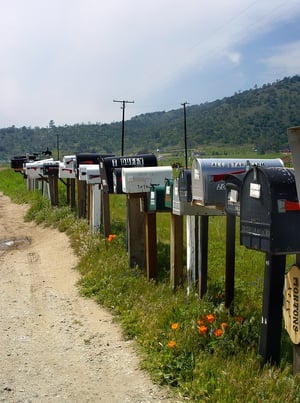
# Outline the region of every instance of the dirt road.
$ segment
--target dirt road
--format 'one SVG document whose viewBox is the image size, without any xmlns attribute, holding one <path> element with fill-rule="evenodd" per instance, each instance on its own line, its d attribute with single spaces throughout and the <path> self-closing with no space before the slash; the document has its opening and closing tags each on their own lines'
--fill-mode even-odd
<svg viewBox="0 0 300 403">
<path fill-rule="evenodd" d="M 72 269 L 76 264 L 76 258 L 71 249 L 66 235 L 55 230 L 38 226 L 33 223 L 24 223 L 23 218 L 27 206 L 12 204 L 8 198 L 0 193 L 0 360 L 0 402 L 74 402 L 78 403 L 93 402 L 176 402 L 167 396 L 167 392 L 152 384 L 148 376 L 139 369 L 139 363 L 131 342 L 123 341 L 119 326 L 112 322 L 111 315 L 92 301 L 79 296 L 75 284 L 80 275 Z"/>
</svg>

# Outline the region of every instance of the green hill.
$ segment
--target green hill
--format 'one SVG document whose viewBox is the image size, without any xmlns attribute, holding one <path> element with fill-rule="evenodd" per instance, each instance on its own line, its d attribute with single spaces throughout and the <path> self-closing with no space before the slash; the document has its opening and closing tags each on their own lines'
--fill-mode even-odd
<svg viewBox="0 0 300 403">
<path fill-rule="evenodd" d="M 296 75 L 270 84 L 266 84 L 259 88 L 254 88 L 213 102 L 196 105 L 187 106 L 186 110 L 187 124 L 187 146 L 190 151 L 205 153 L 208 148 L 244 148 L 255 149 L 261 152 L 275 152 L 288 147 L 287 136 L 287 128 L 300 125 L 300 76 Z M 81 124 L 57 126 L 52 121 L 48 128 L 30 127 L 15 128 L 15 126 L 0 129 L 0 160 L 10 160 L 12 156 L 35 152 L 40 153 L 48 147 L 57 158 L 57 146 L 59 141 L 60 158 L 64 155 L 79 152 L 98 152 L 103 154 L 112 153 L 119 155 L 121 151 L 121 122 L 116 122 L 109 124 Z M 184 151 L 184 133 L 183 108 L 175 110 L 149 113 L 136 116 L 125 122 L 125 142 L 124 153 L 128 155 L 137 152 L 155 152 L 159 149 L 162 153 L 171 153 L 175 155 Z"/>
</svg>

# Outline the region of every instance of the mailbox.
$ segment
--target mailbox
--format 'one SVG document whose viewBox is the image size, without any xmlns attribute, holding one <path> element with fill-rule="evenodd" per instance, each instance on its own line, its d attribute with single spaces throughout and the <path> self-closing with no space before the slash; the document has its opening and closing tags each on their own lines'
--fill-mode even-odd
<svg viewBox="0 0 300 403">
<path fill-rule="evenodd" d="M 212 216 L 216 216 L 225 215 L 224 211 L 215 209 L 208 208 L 200 205 L 195 205 L 190 202 L 180 200 L 180 178 L 176 178 L 178 179 L 174 179 L 173 186 L 173 194 L 172 213 L 176 215 L 203 216 L 201 215 Z"/>
<path fill-rule="evenodd" d="M 25 173 L 29 178 L 34 179 L 39 179 L 43 177 L 43 167 L 45 163 L 52 162 L 53 160 L 53 158 L 49 158 L 51 159 L 42 160 L 31 162 L 25 163 Z"/>
<path fill-rule="evenodd" d="M 191 174 L 191 169 L 181 169 L 179 173 L 178 182 L 178 186 L 179 200 L 183 202 L 191 202 L 192 200 L 192 195 Z"/>
<path fill-rule="evenodd" d="M 155 185 L 165 185 L 165 180 L 172 177 L 173 171 L 171 166 L 161 166 L 159 167 L 152 167 L 130 168 L 122 168 L 122 189 L 124 193 L 143 193 L 150 192 L 151 187 Z"/>
<path fill-rule="evenodd" d="M 76 155 L 76 167 L 75 172 L 78 179 L 79 177 L 79 169 L 80 165 L 92 165 L 99 164 L 100 162 L 100 158 L 101 158 L 100 154 L 96 153 L 79 153 L 77 154 Z"/>
<path fill-rule="evenodd" d="M 60 163 L 59 170 L 59 177 L 62 178 L 67 178 L 71 179 L 76 177 L 75 171 L 76 161 L 76 155 L 69 155 L 63 157 L 63 161 L 64 162 Z"/>
<path fill-rule="evenodd" d="M 59 169 L 59 161 L 51 161 L 49 162 L 45 162 L 43 165 L 43 177 L 50 176 L 58 177 Z"/>
<path fill-rule="evenodd" d="M 235 174 L 230 174 L 225 176 L 225 212 L 232 215 L 236 216 L 240 216 L 240 190 L 243 179 L 245 175 L 245 173 L 240 173 L 242 174 L 233 175 Z"/>
<path fill-rule="evenodd" d="M 87 184 L 93 185 L 96 184 L 100 184 L 101 182 L 100 173 L 100 169 L 98 164 L 96 165 L 93 164 L 91 165 L 86 166 L 86 180 Z"/>
<path fill-rule="evenodd" d="M 297 195 L 294 170 L 285 168 L 267 168 L 255 167 L 246 173 L 240 191 L 240 243 L 248 248 L 263 251 L 275 255 L 295 253 L 300 253 L 300 239 L 299 235 L 300 215 L 300 210 Z"/>
<path fill-rule="evenodd" d="M 166 189 L 165 185 L 159 185 L 155 186 L 152 186 L 150 190 L 148 201 L 148 211 L 159 212 L 163 212 L 170 211 L 170 208 L 166 207 L 165 202 L 165 193 Z"/>
<path fill-rule="evenodd" d="M 94 172 L 96 172 L 100 177 L 99 170 L 99 164 L 81 164 L 79 165 L 78 174 L 78 179 L 81 181 L 87 181 L 87 175 L 88 169 L 92 168 Z"/>
<path fill-rule="evenodd" d="M 24 165 L 26 162 L 33 161 L 35 160 L 35 156 L 28 157 L 27 155 L 23 155 L 21 156 L 14 156 L 11 160 L 11 168 L 12 168 L 16 171 L 23 171 L 24 167 Z"/>
<path fill-rule="evenodd" d="M 157 160 L 155 154 L 138 154 L 140 155 L 126 156 L 114 156 L 102 157 L 100 161 L 100 173 L 102 181 L 102 187 L 105 192 L 114 193 L 113 178 L 113 171 L 118 168 L 141 167 L 148 167 L 157 166 Z M 118 173 L 115 174 L 118 175 Z"/>
<path fill-rule="evenodd" d="M 225 175 L 232 174 L 239 174 L 245 172 L 253 166 L 272 167 L 282 167 L 283 163 L 281 159 L 218 159 L 213 158 L 209 159 L 194 159 L 192 166 L 192 201 L 193 203 L 213 208 L 224 209 L 225 205 Z"/>
</svg>

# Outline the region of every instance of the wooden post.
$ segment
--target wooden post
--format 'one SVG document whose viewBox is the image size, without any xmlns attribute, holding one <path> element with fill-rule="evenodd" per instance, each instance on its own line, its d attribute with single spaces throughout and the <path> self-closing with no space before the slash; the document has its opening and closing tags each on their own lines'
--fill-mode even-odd
<svg viewBox="0 0 300 403">
<path fill-rule="evenodd" d="M 183 216 L 176 215 L 171 213 L 171 229 L 170 233 L 171 237 L 170 246 L 170 280 L 171 288 L 175 290 L 178 286 L 182 285 L 183 279 Z"/>
<path fill-rule="evenodd" d="M 105 237 L 108 237 L 111 231 L 110 218 L 110 206 L 109 193 L 105 192 L 102 190 L 101 189 L 102 207 L 102 214 L 103 228 L 103 232 Z"/>
<path fill-rule="evenodd" d="M 67 204 L 71 206 L 72 209 L 74 209 L 76 205 L 76 200 L 75 196 L 76 190 L 76 183 L 75 178 L 67 178 Z"/>
<path fill-rule="evenodd" d="M 86 218 L 86 181 L 77 180 L 77 184 L 78 200 L 78 217 L 81 218 Z"/>
<path fill-rule="evenodd" d="M 226 260 L 225 291 L 225 304 L 226 308 L 230 308 L 231 315 L 234 311 L 233 301 L 234 299 L 234 292 L 235 278 L 234 280 L 235 272 L 235 242 L 236 216 L 232 214 L 227 214 L 226 219 Z"/>
<path fill-rule="evenodd" d="M 139 194 L 127 194 L 127 231 L 128 255 L 129 263 L 130 267 L 135 267 L 136 265 L 142 268 L 146 268 L 146 256 L 145 252 L 146 248 L 145 223 L 145 213 L 141 211 L 141 201 L 144 196 Z"/>
<path fill-rule="evenodd" d="M 157 240 L 156 219 L 156 213 L 145 213 L 145 230 L 146 252 L 146 259 L 147 279 L 149 280 L 158 278 L 157 277 L 158 272 L 157 267 Z"/>
<path fill-rule="evenodd" d="M 259 352 L 262 357 L 262 364 L 270 363 L 271 364 L 279 364 L 280 358 L 280 351 L 283 309 L 283 291 L 286 256 L 284 255 L 280 255 L 266 254 L 265 265 L 264 287 L 263 300 L 261 330 Z"/>
<path fill-rule="evenodd" d="M 102 202 L 101 197 L 101 191 L 99 183 L 94 185 L 91 185 L 91 193 L 92 191 L 91 198 L 91 216 L 90 223 L 91 229 L 94 233 L 100 229 L 101 225 Z"/>
<path fill-rule="evenodd" d="M 199 243 L 199 251 L 198 255 L 199 261 L 199 297 L 202 298 L 207 291 L 207 282 L 208 260 L 208 234 L 209 216 L 199 216 L 198 219 L 200 220 Z"/>
<path fill-rule="evenodd" d="M 191 291 L 195 286 L 198 280 L 198 253 L 199 231 L 199 222 L 198 217 L 194 216 L 189 216 L 189 214 L 186 218 L 186 233 L 187 255 L 187 294 L 189 295 Z"/>
<path fill-rule="evenodd" d="M 58 206 L 58 178 L 56 175 L 52 174 L 51 173 L 48 177 L 49 189 L 51 205 L 54 206 Z"/>
</svg>

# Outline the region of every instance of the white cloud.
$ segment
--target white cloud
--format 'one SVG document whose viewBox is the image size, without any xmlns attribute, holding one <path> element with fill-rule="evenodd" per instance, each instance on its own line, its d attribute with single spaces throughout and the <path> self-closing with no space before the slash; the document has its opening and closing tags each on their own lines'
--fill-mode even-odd
<svg viewBox="0 0 300 403">
<path fill-rule="evenodd" d="M 300 40 L 295 42 L 284 45 L 278 48 L 274 49 L 274 53 L 269 57 L 263 60 L 263 62 L 267 67 L 270 70 L 274 72 L 274 74 L 284 75 L 291 76 L 300 73 Z"/>
<path fill-rule="evenodd" d="M 5 39 L 0 42 L 0 83 L 2 90 L 0 97 L 0 127 L 12 124 L 21 125 L 45 125 L 52 119 L 59 124 L 87 121 L 103 121 L 120 120 L 120 114 L 112 99 L 136 99 L 136 103 L 128 111 L 128 117 L 137 113 L 143 104 L 162 104 L 170 95 L 164 93 L 172 88 L 174 92 L 188 76 L 209 71 L 218 66 L 221 74 L 225 61 L 236 69 L 245 57 L 242 49 L 243 45 L 255 40 L 278 24 L 289 21 L 300 14 L 300 3 L 294 0 L 237 0 L 200 2 L 196 0 L 153 0 L 147 3 L 136 0 L 111 0 L 107 2 L 95 0 L 12 0 L 1 4 L 0 36 Z M 266 63 L 275 65 L 277 60 L 270 57 Z M 233 87 L 232 94 L 238 89 Z"/>
</svg>

